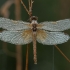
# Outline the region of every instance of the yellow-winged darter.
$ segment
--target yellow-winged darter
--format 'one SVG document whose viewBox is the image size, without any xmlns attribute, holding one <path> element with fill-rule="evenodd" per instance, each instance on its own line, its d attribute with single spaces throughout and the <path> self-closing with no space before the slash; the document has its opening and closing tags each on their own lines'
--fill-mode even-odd
<svg viewBox="0 0 70 70">
<path fill-rule="evenodd" d="M 45 22 L 38 23 L 37 18 L 36 16 L 31 16 L 29 20 L 30 20 L 30 22 L 18 21 L 16 21 L 5 18 L 0 17 L 0 28 L 6 29 L 1 32 L 0 33 L 0 40 L 5 41 L 3 42 L 8 42 L 12 44 L 19 45 L 29 44 L 29 43 L 33 42 L 33 49 L 35 56 L 34 54 L 34 59 L 35 63 L 37 63 L 36 56 L 36 41 L 43 44 L 44 45 L 52 45 L 61 44 L 67 42 L 70 38 L 70 36 L 64 33 L 63 31 L 69 29 L 70 29 L 70 19 L 59 20 L 54 22 L 55 21 L 51 21 L 47 22 L 49 21 L 43 21 Z"/>
</svg>

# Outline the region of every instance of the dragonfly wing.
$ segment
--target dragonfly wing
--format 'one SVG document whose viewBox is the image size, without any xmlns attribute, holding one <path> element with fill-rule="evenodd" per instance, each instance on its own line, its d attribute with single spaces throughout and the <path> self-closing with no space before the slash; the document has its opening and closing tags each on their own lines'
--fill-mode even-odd
<svg viewBox="0 0 70 70">
<path fill-rule="evenodd" d="M 59 32 L 53 32 L 43 31 L 45 30 L 41 31 L 39 30 L 37 33 L 37 40 L 38 42 L 43 44 L 46 45 L 51 45 L 60 44 L 66 42 L 67 42 L 70 37 L 69 36 L 64 34 L 65 33 Z"/>
<path fill-rule="evenodd" d="M 16 45 L 20 45 L 27 44 L 31 42 L 32 42 L 32 37 L 30 33 L 28 34 L 24 33 L 24 31 L 2 31 L 4 32 L 0 33 L 0 39 L 3 41 L 11 43 Z M 24 34 L 26 35 L 23 35 Z"/>
<path fill-rule="evenodd" d="M 0 18 L 0 28 L 6 29 L 9 30 L 17 30 L 28 29 L 28 26 L 26 26 L 30 23 L 21 21 L 16 21 L 5 18 Z"/>
<path fill-rule="evenodd" d="M 52 22 L 42 22 L 41 25 L 42 25 L 41 29 L 43 29 L 51 31 L 63 31 L 69 29 L 70 29 L 70 19 L 63 19 L 65 20 L 60 20 L 55 22 L 51 21 Z"/>
</svg>

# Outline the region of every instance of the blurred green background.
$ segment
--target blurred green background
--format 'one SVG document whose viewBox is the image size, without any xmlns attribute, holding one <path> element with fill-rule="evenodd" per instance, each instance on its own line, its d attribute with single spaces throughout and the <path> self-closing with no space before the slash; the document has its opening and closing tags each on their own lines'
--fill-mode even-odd
<svg viewBox="0 0 70 70">
<path fill-rule="evenodd" d="M 38 64 L 36 65 L 34 65 L 33 58 L 33 47 L 31 42 L 29 49 L 29 62 L 28 69 L 31 70 L 70 70 L 70 64 L 60 53 L 54 46 L 43 45 L 39 43 L 37 43 L 37 52 Z M 33 15 L 38 17 L 38 22 L 49 21 L 55 21 L 65 19 L 70 18 L 70 0 L 34 0 L 33 7 Z M 17 58 L 10 56 L 3 51 L 3 43 L 4 42 L 0 41 L 0 70 L 16 70 L 16 59 Z M 63 44 L 57 45 L 70 60 L 70 39 L 69 41 Z M 22 48 L 22 65 L 23 69 L 21 70 L 25 70 L 26 50 L 26 45 L 23 45 Z M 9 18 L 11 19 L 15 19 L 15 4 L 12 4 L 9 8 Z M 21 20 L 26 21 L 27 21 L 29 17 L 23 6 L 21 4 Z M 8 43 L 7 48 L 10 51 L 16 53 L 16 46 L 12 44 Z M 1 8 L 7 0 L 0 0 L 0 10 L 1 12 Z M 23 0 L 26 6 L 28 7 L 28 0 Z M 70 30 L 66 30 L 65 32 L 70 35 Z M 1 13 L 0 12 L 0 16 L 3 17 L 4 17 Z"/>
</svg>

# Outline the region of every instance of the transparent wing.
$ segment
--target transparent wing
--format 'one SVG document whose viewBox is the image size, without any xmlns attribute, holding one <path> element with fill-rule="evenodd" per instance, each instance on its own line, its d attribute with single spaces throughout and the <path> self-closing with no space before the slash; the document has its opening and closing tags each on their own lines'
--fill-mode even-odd
<svg viewBox="0 0 70 70">
<path fill-rule="evenodd" d="M 18 21 L 11 20 L 6 18 L 1 18 L 0 16 L 0 28 L 6 29 L 9 30 L 17 30 L 28 29 L 28 26 L 26 25 L 30 24 L 28 22 Z"/>
<path fill-rule="evenodd" d="M 42 30 L 43 31 L 39 30 L 37 33 L 37 40 L 40 44 L 41 43 L 45 45 L 51 45 L 60 44 L 66 42 L 67 42 L 70 37 L 69 36 L 64 34 L 65 33 L 59 32 L 50 32 Z"/>
<path fill-rule="evenodd" d="M 32 41 L 32 37 L 30 33 L 28 34 L 27 34 L 23 31 L 2 31 L 4 32 L 0 33 L 0 40 L 14 44 L 18 45 L 16 44 L 20 45 L 27 44 L 31 42 Z M 24 35 L 23 36 L 23 34 L 24 34 Z"/>
<path fill-rule="evenodd" d="M 69 29 L 70 29 L 70 19 L 63 19 L 65 20 L 60 20 L 55 22 L 51 21 L 53 22 L 43 22 L 41 23 L 42 27 L 39 29 L 43 29 L 51 31 L 63 31 Z"/>
</svg>

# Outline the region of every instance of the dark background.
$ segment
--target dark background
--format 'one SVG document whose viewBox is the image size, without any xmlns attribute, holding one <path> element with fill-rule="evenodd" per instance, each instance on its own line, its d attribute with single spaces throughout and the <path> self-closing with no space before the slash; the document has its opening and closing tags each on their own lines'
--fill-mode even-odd
<svg viewBox="0 0 70 70">
<path fill-rule="evenodd" d="M 38 64 L 36 65 L 34 65 L 33 58 L 33 47 L 31 42 L 29 49 L 29 64 L 28 69 L 31 70 L 70 70 L 70 64 L 60 53 L 54 46 L 50 46 L 46 45 L 45 46 L 41 44 L 37 43 L 37 52 Z M 49 21 L 55 21 L 65 19 L 70 18 L 70 0 L 34 0 L 33 7 L 33 15 L 38 17 L 38 22 Z M 17 58 L 10 56 L 3 51 L 3 43 L 4 42 L 0 41 L 0 70 L 16 70 L 16 59 Z M 70 60 L 70 39 L 69 41 L 63 44 L 57 45 Z M 26 45 L 23 45 L 22 48 L 22 65 L 23 69 L 21 70 L 25 70 L 24 67 L 25 69 L 26 49 Z M 23 6 L 21 4 L 21 20 L 26 21 L 27 21 L 29 17 Z M 9 18 L 11 19 L 15 19 L 15 4 L 12 4 L 9 9 Z M 7 49 L 12 52 L 16 53 L 16 50 L 15 45 L 8 43 L 7 45 Z M 2 7 L 7 0 L 0 0 L 0 8 Z M 28 2 L 27 0 L 23 0 L 26 6 L 28 7 Z M 67 30 L 64 32 L 70 35 L 70 30 Z M 5 17 L 1 14 L 0 15 L 1 17 Z"/>
</svg>

